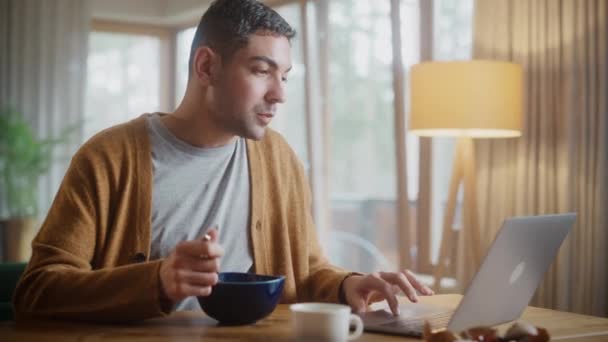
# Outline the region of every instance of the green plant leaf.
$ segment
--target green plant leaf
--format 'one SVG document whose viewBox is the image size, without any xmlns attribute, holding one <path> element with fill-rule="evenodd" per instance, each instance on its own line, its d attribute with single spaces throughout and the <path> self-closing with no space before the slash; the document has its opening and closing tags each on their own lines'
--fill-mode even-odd
<svg viewBox="0 0 608 342">
<path fill-rule="evenodd" d="M 47 172 L 52 164 L 53 152 L 56 146 L 69 142 L 70 137 L 81 127 L 82 122 L 80 121 L 71 125 L 62 131 L 58 136 L 46 139 L 38 139 L 21 113 L 11 106 L 0 106 L 0 188 L 6 189 L 2 191 L 2 203 L 5 203 L 11 217 L 25 217 L 37 214 L 37 199 L 38 181 L 40 177 Z"/>
</svg>

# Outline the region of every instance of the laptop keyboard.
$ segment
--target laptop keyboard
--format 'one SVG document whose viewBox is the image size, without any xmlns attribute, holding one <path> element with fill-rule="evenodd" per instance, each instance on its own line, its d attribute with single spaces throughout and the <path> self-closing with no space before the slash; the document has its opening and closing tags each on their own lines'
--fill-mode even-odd
<svg viewBox="0 0 608 342">
<path fill-rule="evenodd" d="M 412 335 L 421 336 L 424 330 L 424 323 L 428 321 L 432 330 L 446 328 L 453 313 L 453 311 L 448 311 L 435 314 L 411 318 L 405 318 L 382 324 L 381 326 L 389 328 L 398 329 L 401 331 Z"/>
</svg>

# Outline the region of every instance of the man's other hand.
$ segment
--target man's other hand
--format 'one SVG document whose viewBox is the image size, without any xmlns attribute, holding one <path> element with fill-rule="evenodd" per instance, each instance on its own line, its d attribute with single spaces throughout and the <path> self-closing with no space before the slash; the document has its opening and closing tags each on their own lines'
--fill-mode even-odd
<svg viewBox="0 0 608 342">
<path fill-rule="evenodd" d="M 205 237 L 194 240 L 179 243 L 166 259 L 161 263 L 160 272 L 160 277 L 162 289 L 165 296 L 174 303 L 190 296 L 206 296 L 210 295 L 212 288 L 218 281 L 219 259 L 224 253 L 223 249 L 217 242 L 218 231 L 215 229 L 209 229 Z"/>
<path fill-rule="evenodd" d="M 402 291 L 413 303 L 418 301 L 417 292 L 422 295 L 433 295 L 434 293 L 431 289 L 421 283 L 412 272 L 408 270 L 400 272 L 382 272 L 369 274 L 364 276 L 354 275 L 345 279 L 343 283 L 343 290 L 347 304 L 357 313 L 366 311 L 369 304 L 383 300 L 387 300 L 391 310 L 394 315 L 399 315 L 399 303 L 396 294 Z"/>
</svg>

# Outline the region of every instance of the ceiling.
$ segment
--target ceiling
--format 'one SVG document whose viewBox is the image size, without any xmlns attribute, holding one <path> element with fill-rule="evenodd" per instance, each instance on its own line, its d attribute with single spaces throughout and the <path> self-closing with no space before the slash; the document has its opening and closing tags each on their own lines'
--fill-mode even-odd
<svg viewBox="0 0 608 342">
<path fill-rule="evenodd" d="M 197 23 L 200 18 L 212 0 L 92 0 L 92 14 L 93 18 L 107 20 L 168 26 L 180 26 Z"/>
</svg>

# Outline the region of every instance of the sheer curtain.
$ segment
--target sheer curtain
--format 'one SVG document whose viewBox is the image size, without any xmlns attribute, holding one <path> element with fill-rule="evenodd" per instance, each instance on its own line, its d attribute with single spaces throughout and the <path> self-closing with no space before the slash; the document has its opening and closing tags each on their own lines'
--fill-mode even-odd
<svg viewBox="0 0 608 342">
<path fill-rule="evenodd" d="M 10 105 L 22 112 L 40 138 L 55 137 L 67 127 L 81 121 L 83 113 L 87 50 L 90 19 L 90 0 L 2 0 L 0 4 L 0 105 Z M 39 186 L 39 217 L 44 218 L 66 169 L 70 158 L 81 141 L 80 132 L 71 136 L 71 143 L 57 148 L 54 154 L 54 162 L 48 174 L 42 177 Z"/>
<path fill-rule="evenodd" d="M 608 246 L 607 200 L 608 118 L 608 68 L 608 6 L 605 0 L 530 1 L 526 0 L 486 0 L 476 2 L 474 30 L 474 58 L 509 60 L 524 66 L 526 83 L 525 126 L 522 138 L 506 141 L 480 140 L 476 142 L 479 183 L 480 225 L 484 230 L 484 251 L 488 247 L 503 219 L 510 216 L 574 211 L 578 213 L 577 222 L 532 301 L 536 305 L 596 315 L 607 315 L 608 261 L 606 250 Z"/>
</svg>

